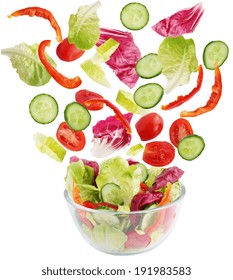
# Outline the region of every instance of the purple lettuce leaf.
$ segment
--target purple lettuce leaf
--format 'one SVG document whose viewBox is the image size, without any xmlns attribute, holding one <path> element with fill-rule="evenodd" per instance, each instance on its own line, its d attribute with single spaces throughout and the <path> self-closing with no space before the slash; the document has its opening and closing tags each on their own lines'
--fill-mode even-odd
<svg viewBox="0 0 233 280">
<path fill-rule="evenodd" d="M 111 56 L 109 60 L 105 62 L 114 72 L 117 77 L 125 84 L 130 88 L 134 87 L 139 78 L 136 72 L 135 67 L 137 62 L 141 57 L 141 53 L 139 49 L 134 42 L 133 36 L 130 32 L 126 32 L 112 29 L 100 28 L 101 31 L 97 47 L 105 42 L 110 38 L 116 40 L 119 44 L 119 45 L 115 52 Z"/>
</svg>

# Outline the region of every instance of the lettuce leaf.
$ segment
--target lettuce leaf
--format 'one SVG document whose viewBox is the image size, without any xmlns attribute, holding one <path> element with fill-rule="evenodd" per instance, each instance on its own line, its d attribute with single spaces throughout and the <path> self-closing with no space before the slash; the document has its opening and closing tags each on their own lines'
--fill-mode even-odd
<svg viewBox="0 0 233 280">
<path fill-rule="evenodd" d="M 77 45 L 76 46 L 76 47 L 82 50 L 88 50 L 92 48 L 98 41 L 100 34 L 99 19 L 97 15 L 97 11 L 100 6 L 101 5 L 99 1 L 98 1 L 91 5 L 81 6 L 80 6 L 76 14 L 71 14 L 69 20 L 69 28 L 68 37 L 69 43 Z"/>
<path fill-rule="evenodd" d="M 195 42 L 191 39 L 186 39 L 182 36 L 177 37 L 169 37 L 165 38 L 159 47 L 158 52 L 158 57 L 162 66 L 162 73 L 166 76 L 167 80 L 167 84 L 165 88 L 165 92 L 167 93 L 171 92 L 174 88 L 189 83 L 191 73 L 197 71 L 198 61 L 196 55 Z"/>
<path fill-rule="evenodd" d="M 137 74 L 135 69 L 137 61 L 141 58 L 141 53 L 139 49 L 134 42 L 134 39 L 132 33 L 104 28 L 101 28 L 101 32 L 97 46 L 99 46 L 105 42 L 110 38 L 111 38 L 117 41 L 119 45 L 115 52 L 111 56 L 109 60 L 105 62 L 114 72 L 117 77 L 125 84 L 130 88 L 134 87 L 139 78 Z"/>
<path fill-rule="evenodd" d="M 15 68 L 21 80 L 27 84 L 31 86 L 42 86 L 49 82 L 51 78 L 50 74 L 47 71 L 41 62 L 38 56 L 38 44 L 27 45 L 26 43 L 22 43 L 17 46 L 5 49 L 2 49 L 1 54 L 3 55 L 7 55 L 10 59 L 13 68 Z M 47 55 L 48 59 L 53 66 L 56 67 L 56 65 L 52 58 Z"/>
<path fill-rule="evenodd" d="M 172 37 L 181 36 L 181 35 L 194 32 L 194 31 L 200 20 L 204 12 L 204 8 L 201 2 L 190 8 L 184 9 L 177 12 L 169 17 L 163 19 L 158 22 L 153 26 L 152 27 L 153 30 L 162 36 L 165 37 L 171 36 Z"/>
<path fill-rule="evenodd" d="M 93 125 L 93 132 L 94 138 L 93 140 L 94 144 L 91 150 L 92 153 L 95 157 L 100 158 L 105 157 L 109 155 L 130 144 L 132 138 L 131 134 L 128 134 L 123 126 L 121 121 L 117 120 L 115 116 L 112 116 L 108 117 L 104 120 L 98 121 L 94 127 Z M 126 119 L 130 122 L 132 118 L 133 114 L 132 113 L 128 113 L 124 115 Z"/>
<path fill-rule="evenodd" d="M 121 200 L 123 200 L 125 205 L 129 205 L 134 195 L 139 192 L 140 186 L 141 170 L 135 165 L 130 166 L 126 160 L 119 156 L 103 161 L 100 165 L 100 169 L 99 174 L 96 179 L 97 187 L 98 185 L 99 191 L 106 183 L 113 183 L 119 186 L 121 190 Z"/>
</svg>

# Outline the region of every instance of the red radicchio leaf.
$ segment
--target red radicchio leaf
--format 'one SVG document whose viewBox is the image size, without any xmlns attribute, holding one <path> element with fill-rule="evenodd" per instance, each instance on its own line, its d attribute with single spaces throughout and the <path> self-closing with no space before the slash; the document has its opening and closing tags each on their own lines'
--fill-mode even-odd
<svg viewBox="0 0 233 280">
<path fill-rule="evenodd" d="M 139 49 L 135 44 L 132 34 L 129 32 L 125 32 L 117 30 L 114 30 L 103 28 L 99 29 L 101 31 L 97 47 L 105 42 L 110 38 L 115 39 L 119 44 L 119 45 L 115 52 L 111 56 L 109 60 L 106 63 L 114 72 L 117 77 L 125 84 L 130 88 L 134 87 L 139 78 L 136 72 L 135 67 L 137 62 L 141 57 L 141 53 Z"/>
<path fill-rule="evenodd" d="M 165 169 L 155 178 L 155 182 L 149 190 L 151 192 L 157 190 L 166 186 L 168 182 L 173 183 L 179 180 L 184 173 L 184 171 L 179 168 L 174 166 L 175 167 L 170 167 L 166 169 Z"/>
<path fill-rule="evenodd" d="M 169 17 L 163 19 L 157 23 L 153 26 L 152 27 L 153 30 L 159 34 L 164 37 L 169 37 L 167 36 L 175 37 L 180 36 L 187 33 L 192 33 L 195 29 L 201 18 L 204 12 L 204 7 L 203 9 L 202 3 L 197 4 L 191 8 L 185 9 L 177 12 Z"/>
<path fill-rule="evenodd" d="M 133 198 L 131 202 L 130 209 L 130 211 L 137 211 L 142 210 L 148 205 L 154 203 L 159 203 L 161 200 L 163 196 L 163 193 L 158 191 L 156 192 L 150 193 L 152 192 L 137 193 Z M 140 220 L 140 216 L 137 214 L 131 214 L 130 216 L 130 220 L 133 225 L 136 226 Z"/>
<path fill-rule="evenodd" d="M 121 121 L 115 118 L 117 117 L 114 116 L 110 116 L 104 120 L 98 121 L 96 125 L 93 128 L 94 140 L 93 138 L 94 145 L 91 151 L 94 156 L 99 158 L 107 156 L 124 147 L 130 144 L 132 138 L 131 134 L 128 134 L 126 130 L 123 126 Z M 124 115 L 126 119 L 130 122 L 132 118 L 133 114 L 132 113 L 128 113 Z"/>
<path fill-rule="evenodd" d="M 131 202 L 130 209 L 130 211 L 137 211 L 142 210 L 148 205 L 154 203 L 159 203 L 161 200 L 163 196 L 163 193 L 158 191 L 157 192 L 137 193 L 133 198 Z"/>
</svg>

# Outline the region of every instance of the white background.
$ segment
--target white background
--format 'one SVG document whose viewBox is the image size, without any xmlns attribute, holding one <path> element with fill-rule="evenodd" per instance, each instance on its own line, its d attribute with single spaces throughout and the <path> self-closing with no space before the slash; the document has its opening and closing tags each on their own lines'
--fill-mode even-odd
<svg viewBox="0 0 233 280">
<path fill-rule="evenodd" d="M 74 100 L 75 90 L 64 89 L 52 80 L 43 87 L 30 87 L 21 81 L 6 56 L 0 56 L 0 77 L 1 151 L 1 187 L 0 204 L 1 226 L 0 250 L 1 260 L 0 278 L 5 280 L 12 279 L 76 279 L 74 278 L 91 279 L 91 276 L 41 276 L 41 270 L 46 267 L 55 268 L 63 267 L 70 268 L 121 268 L 132 271 L 131 275 L 126 275 L 127 279 L 136 279 L 133 275 L 134 267 L 151 266 L 191 266 L 192 276 L 144 276 L 145 279 L 222 279 L 230 279 L 232 260 L 232 194 L 232 103 L 232 49 L 233 45 L 232 26 L 232 17 L 230 1 L 223 0 L 219 1 L 204 1 L 205 13 L 194 33 L 184 36 L 195 40 L 199 64 L 202 63 L 202 52 L 208 42 L 214 40 L 223 40 L 228 44 L 230 51 L 228 59 L 222 67 L 223 95 L 215 110 L 205 115 L 190 119 L 194 131 L 205 139 L 206 147 L 202 155 L 193 162 L 186 162 L 177 155 L 173 163 L 186 171 L 183 179 L 187 192 L 177 224 L 168 239 L 157 248 L 144 254 L 128 256 L 118 256 L 108 255 L 97 251 L 84 242 L 72 220 L 63 196 L 64 186 L 64 178 L 69 158 L 74 153 L 68 152 L 63 163 L 59 163 L 40 153 L 34 145 L 33 134 L 39 132 L 55 137 L 56 128 L 63 119 L 63 111 L 66 104 Z M 63 37 L 67 36 L 69 15 L 76 12 L 80 5 L 94 3 L 90 0 L 40 1 L 1 0 L 0 13 L 0 49 L 12 47 L 22 42 L 30 44 L 47 39 L 52 40 L 51 47 L 47 50 L 57 63 L 59 72 L 71 77 L 80 75 L 83 81 L 82 87 L 101 93 L 107 98 L 114 101 L 119 87 L 134 93 L 117 79 L 110 69 L 104 64 L 106 75 L 112 85 L 111 91 L 91 81 L 79 66 L 80 62 L 92 56 L 93 50 L 89 51 L 78 61 L 70 63 L 61 62 L 56 56 L 55 49 L 57 45 L 55 34 L 48 21 L 38 18 L 21 17 L 8 19 L 7 15 L 18 9 L 30 6 L 40 6 L 51 10 L 62 28 Z M 163 39 L 150 29 L 157 21 L 179 10 L 195 5 L 198 1 L 190 0 L 181 1 L 169 0 L 156 0 L 152 1 L 140 0 L 147 6 L 150 13 L 150 21 L 145 29 L 133 33 L 135 40 L 143 55 L 156 50 Z M 28 106 L 34 96 L 42 92 L 49 93 L 57 99 L 60 110 L 58 118 L 52 124 L 45 126 L 35 123 L 29 115 Z M 165 124 L 164 129 L 158 140 L 169 140 L 168 131 L 172 122 L 179 117 L 179 111 L 186 109 L 193 109 L 205 103 L 209 97 L 214 79 L 214 72 L 204 69 L 204 79 L 202 89 L 195 98 L 181 107 L 169 112 L 162 112 L 158 107 L 154 110 L 163 116 Z M 122 7 L 130 1 L 121 0 L 113 1 L 101 0 L 102 5 L 98 12 L 101 26 L 111 28 L 126 30 L 119 21 L 119 15 Z M 164 96 L 163 105 L 175 99 L 178 95 L 188 93 L 195 85 L 197 74 L 193 73 L 189 84 L 178 88 L 168 95 Z M 92 125 L 102 116 L 96 112 L 92 119 Z M 88 157 L 90 153 L 86 150 L 78 156 Z M 91 126 L 87 133 L 87 140 L 91 141 Z M 155 80 L 165 85 L 165 80 L 161 77 Z M 139 79 L 136 87 L 145 82 Z M 106 109 L 106 117 L 112 113 Z M 135 135 L 135 143 L 139 142 Z M 100 279 L 99 275 L 92 278 Z M 117 276 L 107 277 L 112 279 Z"/>
</svg>

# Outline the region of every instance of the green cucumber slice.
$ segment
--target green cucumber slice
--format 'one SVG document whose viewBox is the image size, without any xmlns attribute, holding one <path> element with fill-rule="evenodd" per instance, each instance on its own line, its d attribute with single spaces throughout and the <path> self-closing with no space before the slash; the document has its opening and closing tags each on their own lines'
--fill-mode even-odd
<svg viewBox="0 0 233 280">
<path fill-rule="evenodd" d="M 137 73 L 141 78 L 148 79 L 155 77 L 161 74 L 162 70 L 162 67 L 159 61 L 158 56 L 158 55 L 154 53 L 151 53 L 144 56 L 140 59 L 138 61 L 136 65 L 136 71 Z"/>
<path fill-rule="evenodd" d="M 76 102 L 70 102 L 66 107 L 64 111 L 64 117 L 66 122 L 71 129 L 79 131 L 83 130 L 89 126 L 91 120 L 91 116 L 89 112 L 85 107 L 80 104 Z"/>
<path fill-rule="evenodd" d="M 134 93 L 134 100 L 137 105 L 145 109 L 149 109 L 155 107 L 161 100 L 163 96 L 164 92 L 164 90 L 162 86 L 156 83 L 149 83 L 139 87 Z"/>
<path fill-rule="evenodd" d="M 189 161 L 193 160 L 199 156 L 201 154 L 205 147 L 205 143 L 203 138 L 201 136 L 195 135 L 188 135 L 181 140 L 178 145 L 178 152 L 180 156 L 184 159 Z"/>
<path fill-rule="evenodd" d="M 145 27 L 147 24 L 149 20 L 149 13 L 147 9 L 144 5 L 140 3 L 133 2 L 124 6 L 120 14 L 120 19 L 123 25 L 127 28 L 131 30 L 139 30 Z"/>
<path fill-rule="evenodd" d="M 47 124 L 53 122 L 56 118 L 58 114 L 58 103 L 51 95 L 43 93 L 35 96 L 31 101 L 29 105 L 29 111 L 31 116 L 34 120 L 35 121 L 41 124 Z"/>
<path fill-rule="evenodd" d="M 219 67 L 224 63 L 227 58 L 229 53 L 229 49 L 226 43 L 222 41 L 210 41 L 212 42 L 208 43 L 204 49 L 203 56 L 203 61 L 206 68 L 210 70 L 214 70 L 217 64 L 218 68 Z"/>
<path fill-rule="evenodd" d="M 135 164 L 139 169 L 140 167 L 141 173 L 141 182 L 143 182 L 147 179 L 148 175 L 147 169 L 145 165 L 141 163 L 137 163 Z"/>
<path fill-rule="evenodd" d="M 111 203 L 117 205 L 122 205 L 124 202 L 122 198 L 121 197 L 121 190 L 119 186 L 113 183 L 106 183 L 101 189 L 101 196 L 103 201 L 106 202 Z"/>
</svg>

